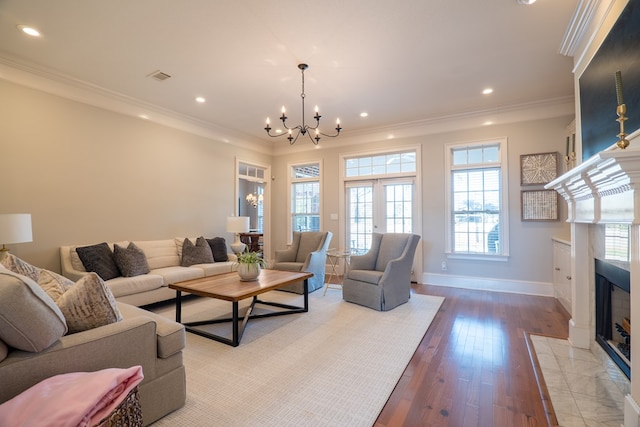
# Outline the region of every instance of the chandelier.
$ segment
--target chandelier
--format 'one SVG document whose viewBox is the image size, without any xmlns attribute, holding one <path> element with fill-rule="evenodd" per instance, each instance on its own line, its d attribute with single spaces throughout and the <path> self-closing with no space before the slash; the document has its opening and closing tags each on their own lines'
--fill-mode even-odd
<svg viewBox="0 0 640 427">
<path fill-rule="evenodd" d="M 260 204 L 262 204 L 263 200 L 263 194 L 256 195 L 255 193 L 249 193 L 245 198 L 248 204 L 255 208 Z"/>
<path fill-rule="evenodd" d="M 337 137 L 342 129 L 340 126 L 340 121 L 338 118 L 336 122 L 335 134 L 331 135 L 320 132 L 319 126 L 321 115 L 319 115 L 318 106 L 315 107 L 315 114 L 313 117 L 316 121 L 314 126 L 307 125 L 305 122 L 305 103 L 304 80 L 304 71 L 308 68 L 308 64 L 299 64 L 298 67 L 301 71 L 302 77 L 302 91 L 301 95 L 302 107 L 302 124 L 292 127 L 287 126 L 286 121 L 287 119 L 285 107 L 282 107 L 282 114 L 280 118 L 284 127 L 289 132 L 271 135 L 270 119 L 267 117 L 265 130 L 270 137 L 278 137 L 287 135 L 290 145 L 293 145 L 297 140 L 300 135 L 307 135 L 313 144 L 317 145 L 321 139 L 320 135 L 327 137 Z M 297 131 L 294 138 L 293 131 Z"/>
</svg>

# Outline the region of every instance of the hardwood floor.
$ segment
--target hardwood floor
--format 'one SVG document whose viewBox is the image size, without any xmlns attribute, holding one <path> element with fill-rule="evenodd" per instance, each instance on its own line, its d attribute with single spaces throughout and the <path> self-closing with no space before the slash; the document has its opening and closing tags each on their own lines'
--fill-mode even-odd
<svg viewBox="0 0 640 427">
<path fill-rule="evenodd" d="M 500 427 L 517 426 L 548 426 L 547 419 L 525 341 L 525 333 L 535 333 L 564 338 L 568 335 L 569 314 L 554 298 L 469 290 L 425 285 L 414 285 L 415 293 L 444 296 L 445 301 L 373 427 L 458 426 Z"/>
</svg>

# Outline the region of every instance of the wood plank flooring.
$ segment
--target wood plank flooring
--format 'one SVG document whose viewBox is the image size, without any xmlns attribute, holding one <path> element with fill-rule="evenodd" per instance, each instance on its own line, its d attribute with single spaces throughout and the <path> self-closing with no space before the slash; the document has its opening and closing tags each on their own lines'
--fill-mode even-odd
<svg viewBox="0 0 640 427">
<path fill-rule="evenodd" d="M 490 427 L 548 426 L 547 419 L 534 374 L 525 339 L 525 332 L 542 334 L 563 338 L 567 338 L 569 315 L 555 298 L 480 291 L 414 284 L 413 288 L 415 293 L 443 296 L 445 301 L 373 427 L 417 426 Z"/>
</svg>

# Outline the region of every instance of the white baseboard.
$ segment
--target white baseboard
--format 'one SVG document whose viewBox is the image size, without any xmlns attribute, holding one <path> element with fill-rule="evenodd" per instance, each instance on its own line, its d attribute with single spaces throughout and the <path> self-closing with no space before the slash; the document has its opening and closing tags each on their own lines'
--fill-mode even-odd
<svg viewBox="0 0 640 427">
<path fill-rule="evenodd" d="M 461 276 L 433 273 L 423 273 L 421 283 L 432 285 L 489 291 L 514 293 L 541 296 L 555 297 L 553 282 L 535 282 L 511 280 L 504 279 Z"/>
</svg>

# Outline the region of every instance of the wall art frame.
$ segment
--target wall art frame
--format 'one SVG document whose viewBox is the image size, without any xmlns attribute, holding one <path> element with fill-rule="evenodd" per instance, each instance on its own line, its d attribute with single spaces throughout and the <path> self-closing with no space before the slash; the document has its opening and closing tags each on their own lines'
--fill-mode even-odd
<svg viewBox="0 0 640 427">
<path fill-rule="evenodd" d="M 521 186 L 542 185 L 549 183 L 558 177 L 558 169 L 559 165 L 557 152 L 550 152 L 546 153 L 524 154 L 520 156 Z"/>
<path fill-rule="evenodd" d="M 521 190 L 521 221 L 557 221 L 559 218 L 559 194 L 554 190 Z"/>
</svg>

